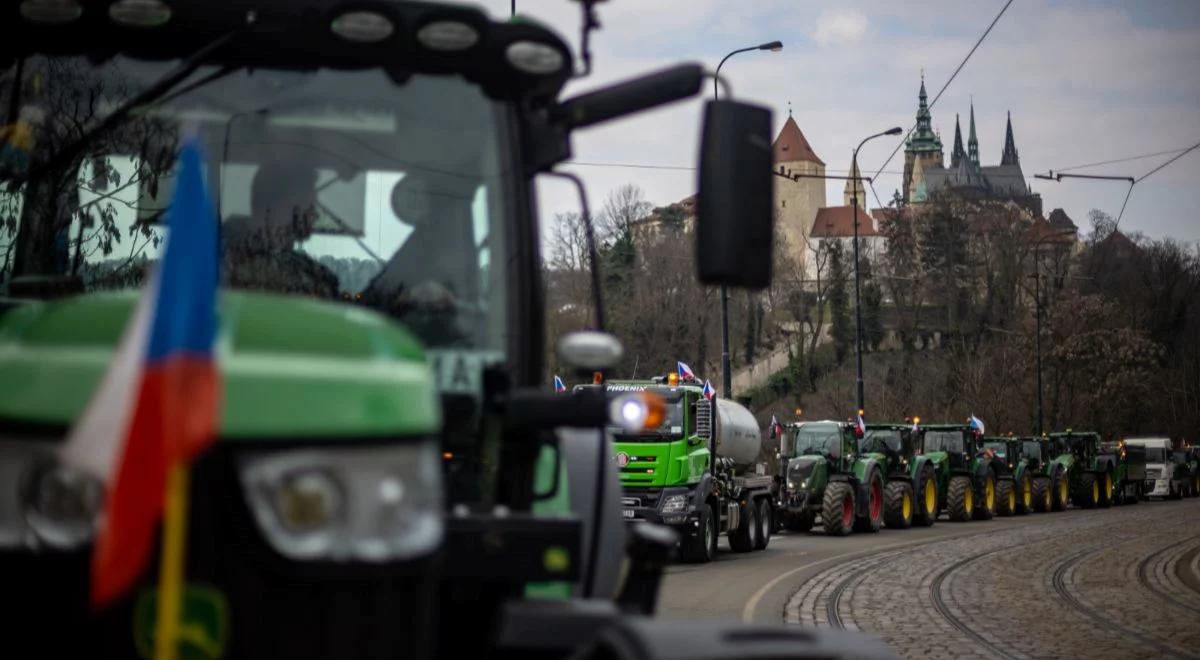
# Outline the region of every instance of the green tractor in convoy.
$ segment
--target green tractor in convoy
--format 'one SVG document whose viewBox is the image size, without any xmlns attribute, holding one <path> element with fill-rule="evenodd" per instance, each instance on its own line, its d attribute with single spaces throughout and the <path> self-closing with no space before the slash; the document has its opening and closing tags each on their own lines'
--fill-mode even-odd
<svg viewBox="0 0 1200 660">
<path fill-rule="evenodd" d="M 1024 436 L 1019 438 L 1019 463 L 1024 465 L 1024 474 L 1028 477 L 1031 488 L 1031 510 L 1040 513 L 1046 513 L 1054 510 L 1054 496 L 1053 479 L 1047 470 L 1050 465 L 1050 443 L 1047 439 L 1034 436 Z"/>
<path fill-rule="evenodd" d="M 860 457 L 871 457 L 881 466 L 887 482 L 884 501 L 884 522 L 890 528 L 906 528 L 912 526 L 933 526 L 938 514 L 938 502 L 936 474 L 930 458 L 916 454 L 920 431 L 915 421 L 902 424 L 892 423 L 867 424 L 866 433 L 859 443 Z"/>
<path fill-rule="evenodd" d="M 1076 507 L 1089 509 L 1099 507 L 1106 508 L 1113 504 L 1118 478 L 1116 473 L 1117 457 L 1110 453 L 1102 453 L 1101 445 L 1102 441 L 1099 433 L 1088 431 L 1074 431 L 1069 429 L 1064 432 L 1050 434 L 1051 440 L 1060 443 L 1062 452 L 1056 459 L 1056 463 L 1065 467 L 1068 486 L 1072 501 Z"/>
<path fill-rule="evenodd" d="M 796 422 L 787 425 L 781 439 L 780 458 L 784 476 L 779 498 L 784 529 L 798 532 L 809 531 L 819 518 L 827 535 L 837 536 L 849 535 L 852 531 L 877 532 L 883 524 L 884 510 L 884 466 L 872 456 L 859 456 L 855 426 L 846 422 L 829 421 Z"/>
<path fill-rule="evenodd" d="M 1144 498 L 1144 487 L 1146 475 L 1146 451 L 1144 446 L 1130 445 L 1121 440 L 1102 442 L 1100 446 L 1100 456 L 1111 456 L 1113 461 L 1112 470 L 1113 487 L 1112 504 L 1135 504 Z"/>
<path fill-rule="evenodd" d="M 973 519 L 988 520 L 995 516 L 997 503 L 997 486 L 1001 469 L 999 460 L 982 448 L 982 433 L 974 426 L 967 423 L 930 425 L 921 427 L 921 455 L 929 459 L 938 482 L 939 511 L 945 511 L 952 522 L 965 522 Z"/>
<path fill-rule="evenodd" d="M 1200 496 L 1200 446 L 1185 444 L 1183 450 L 1186 463 L 1188 467 L 1188 471 L 1191 481 L 1191 492 L 1193 496 Z"/>
<path fill-rule="evenodd" d="M 990 451 L 999 462 L 1000 471 L 997 492 L 997 513 L 1001 516 L 1024 515 L 1033 512 L 1035 499 L 1034 470 L 1029 459 L 1024 453 L 1024 443 L 1020 438 L 999 436 L 983 438 L 984 451 Z"/>
</svg>

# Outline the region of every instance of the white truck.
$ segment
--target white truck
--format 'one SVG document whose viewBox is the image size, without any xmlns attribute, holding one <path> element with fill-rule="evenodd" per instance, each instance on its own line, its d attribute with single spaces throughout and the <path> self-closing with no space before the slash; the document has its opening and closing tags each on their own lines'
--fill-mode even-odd
<svg viewBox="0 0 1200 660">
<path fill-rule="evenodd" d="M 1176 499 L 1181 498 L 1187 485 L 1186 474 L 1178 469 L 1172 458 L 1173 444 L 1169 438 L 1161 437 L 1145 437 L 1143 438 L 1127 438 L 1124 443 L 1128 446 L 1139 446 L 1144 448 L 1146 453 L 1144 495 L 1149 498 L 1158 497 Z"/>
</svg>

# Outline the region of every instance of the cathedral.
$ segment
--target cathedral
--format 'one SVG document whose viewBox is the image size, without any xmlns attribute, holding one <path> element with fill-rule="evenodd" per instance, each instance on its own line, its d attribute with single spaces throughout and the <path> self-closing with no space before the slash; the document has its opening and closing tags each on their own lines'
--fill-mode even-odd
<svg viewBox="0 0 1200 660">
<path fill-rule="evenodd" d="M 933 129 L 924 81 L 922 76 L 917 115 L 917 124 L 906 142 L 902 195 L 908 204 L 923 204 L 936 192 L 945 191 L 968 200 L 1011 201 L 1025 208 L 1036 218 L 1042 214 L 1042 198 L 1030 189 L 1025 180 L 1021 167 L 1010 115 L 1007 124 L 1004 148 L 999 165 L 981 166 L 973 103 L 970 108 L 969 133 L 965 151 L 959 119 L 956 114 L 954 143 L 949 165 L 945 165 L 942 139 Z"/>
</svg>

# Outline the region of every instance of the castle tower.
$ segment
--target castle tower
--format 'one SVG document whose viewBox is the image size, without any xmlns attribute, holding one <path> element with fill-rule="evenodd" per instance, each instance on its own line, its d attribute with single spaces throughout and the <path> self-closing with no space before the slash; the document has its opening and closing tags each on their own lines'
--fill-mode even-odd
<svg viewBox="0 0 1200 660">
<path fill-rule="evenodd" d="M 775 183 L 774 193 L 779 235 L 785 236 L 791 256 L 799 263 L 806 264 L 808 257 L 807 238 L 818 209 L 826 205 L 826 181 L 822 178 L 825 174 L 825 164 L 815 153 L 790 113 L 773 145 L 774 165 L 778 173 L 784 175 L 774 177 Z M 785 178 L 794 175 L 808 175 L 789 180 Z"/>
<path fill-rule="evenodd" d="M 1015 144 L 1011 119 L 1011 112 L 1008 113 L 1005 143 L 1004 149 L 1001 161 L 1001 165 L 1019 165 L 1019 156 Z"/>
<path fill-rule="evenodd" d="M 962 138 L 960 123 L 958 114 L 956 112 L 955 131 L 955 135 L 953 149 L 951 157 L 951 168 L 957 168 L 960 162 L 963 158 L 965 154 Z"/>
<path fill-rule="evenodd" d="M 857 199 L 857 205 L 861 208 L 866 208 L 866 200 L 864 186 L 857 164 L 853 158 L 852 158 L 849 176 L 844 187 L 843 196 L 843 205 L 850 206 L 854 204 L 854 200 Z"/>
<path fill-rule="evenodd" d="M 944 168 L 944 156 L 942 143 L 939 136 L 934 133 L 931 124 L 931 115 L 927 101 L 927 94 L 922 73 L 917 116 L 917 125 L 906 142 L 903 181 L 903 189 L 907 202 L 909 192 L 912 188 L 914 165 L 917 160 L 921 161 L 923 170 Z"/>
<path fill-rule="evenodd" d="M 980 162 L 978 144 L 976 135 L 975 120 L 972 101 L 970 108 L 970 121 L 968 145 L 968 157 L 971 164 L 977 172 L 980 167 Z"/>
</svg>

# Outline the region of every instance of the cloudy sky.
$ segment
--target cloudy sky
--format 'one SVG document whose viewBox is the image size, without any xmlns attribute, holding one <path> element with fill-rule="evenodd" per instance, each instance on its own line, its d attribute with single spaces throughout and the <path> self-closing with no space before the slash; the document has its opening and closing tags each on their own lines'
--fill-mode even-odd
<svg viewBox="0 0 1200 660">
<path fill-rule="evenodd" d="M 593 36 L 594 75 L 570 84 L 568 95 L 681 61 L 698 61 L 714 67 L 730 50 L 775 39 L 785 43 L 783 52 L 751 52 L 732 57 L 722 70 L 736 97 L 772 107 L 777 132 L 791 107 L 797 122 L 831 174 L 846 172 L 853 146 L 865 136 L 899 124 L 907 130 L 914 122 L 921 69 L 932 99 L 1004 4 L 1003 0 L 903 2 L 842 0 L 826 3 L 795 0 L 612 0 L 598 5 L 603 29 Z M 974 98 L 982 163 L 997 164 L 1003 147 L 1006 110 L 1011 111 L 1024 174 L 1181 149 L 1200 142 L 1200 3 L 1193 0 L 1065 1 L 1015 0 L 932 110 L 935 129 L 941 130 L 948 160 L 956 112 L 966 121 L 970 100 Z M 575 165 L 564 167 L 584 176 L 593 205 L 618 184 L 637 183 L 655 205 L 673 202 L 694 192 L 696 159 L 702 101 L 697 99 L 578 133 L 574 139 Z M 1200 193 L 1200 152 L 1199 148 L 1134 187 L 1122 228 L 1200 242 L 1200 220 L 1194 210 Z M 1099 208 L 1116 215 L 1128 189 L 1124 183 L 1070 180 L 1060 183 L 1030 179 L 1030 185 L 1043 196 L 1046 210 L 1061 206 L 1083 228 L 1089 209 Z M 551 25 L 578 49 L 578 9 L 570 0 L 517 0 L 517 10 Z M 1071 171 L 1082 173 L 1142 176 L 1175 154 L 1163 153 L 1141 159 Z M 539 183 L 540 206 L 547 225 L 555 212 L 576 208 L 571 192 L 560 182 Z M 864 148 L 859 160 L 868 175 L 879 169 L 898 143 L 896 138 L 879 138 Z M 892 159 L 874 185 L 884 201 L 899 185 L 903 151 Z M 508 16 L 511 0 L 484 0 L 480 3 L 496 19 Z M 840 205 L 842 182 L 829 181 L 827 203 Z M 681 169 L 639 169 L 615 164 L 673 167 Z"/>
</svg>

